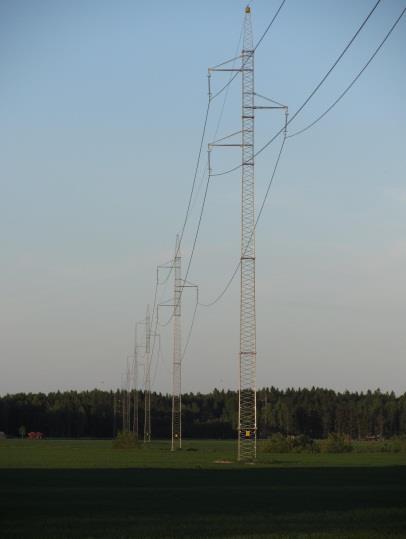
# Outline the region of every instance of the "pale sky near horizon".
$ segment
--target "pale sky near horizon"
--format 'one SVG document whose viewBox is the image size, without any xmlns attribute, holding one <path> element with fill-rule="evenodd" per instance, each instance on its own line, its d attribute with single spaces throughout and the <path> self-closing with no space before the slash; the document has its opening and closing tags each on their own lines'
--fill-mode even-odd
<svg viewBox="0 0 406 539">
<path fill-rule="evenodd" d="M 239 0 L 175 1 L 85 0 L 1 0 L 0 5 L 0 239 L 1 243 L 0 316 L 0 393 L 119 387 L 127 355 L 132 354 L 134 322 L 143 318 L 147 304 L 153 302 L 155 267 L 172 258 L 176 234 L 183 222 L 207 101 L 207 68 L 236 55 L 245 4 Z M 288 140 L 257 234 L 257 336 L 258 386 L 295 387 L 321 386 L 334 389 L 406 391 L 406 67 L 406 15 L 377 56 L 343 100 L 310 131 Z M 256 52 L 256 90 L 296 110 L 333 63 L 373 5 L 375 0 L 287 0 L 276 22 Z M 199 309 L 193 336 L 183 364 L 183 392 L 238 387 L 239 282 L 237 278 L 221 302 L 209 309 Z M 209 301 L 220 292 L 239 258 L 240 171 L 213 178 L 189 280 L 199 283 L 201 302 Z M 290 127 L 290 133 L 306 125 L 331 104 L 363 66 L 405 6 L 404 0 L 382 0 L 361 34 L 324 85 Z M 162 357 L 153 369 L 154 390 L 171 391 L 171 326 L 162 330 Z M 231 85 L 217 137 L 240 129 L 240 81 Z M 257 205 L 261 202 L 279 147 L 279 140 L 259 156 L 256 163 Z M 257 111 L 257 149 L 283 125 L 281 112 Z M 252 2 L 254 41 L 258 39 L 281 2 L 256 0 Z M 187 264 L 203 192 L 199 186 L 182 246 L 183 268 Z M 198 185 L 203 173 L 207 145 L 214 133 L 224 99 L 221 95 L 211 108 Z M 213 168 L 221 171 L 239 162 L 239 150 L 215 150 Z M 183 336 L 185 341 L 193 305 L 193 291 L 187 290 L 184 297 Z M 170 299 L 172 282 L 159 288 L 159 299 Z M 218 89 L 228 78 L 219 74 L 212 79 Z M 160 309 L 162 321 L 168 318 L 170 309 Z"/>
</svg>

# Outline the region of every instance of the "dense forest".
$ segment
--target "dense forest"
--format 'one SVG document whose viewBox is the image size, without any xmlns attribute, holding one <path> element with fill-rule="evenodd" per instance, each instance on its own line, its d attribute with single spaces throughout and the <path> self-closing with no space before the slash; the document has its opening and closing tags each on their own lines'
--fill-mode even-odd
<svg viewBox="0 0 406 539">
<path fill-rule="evenodd" d="M 332 432 L 345 434 L 355 439 L 376 436 L 388 437 L 406 433 L 406 393 L 398 397 L 393 393 L 383 393 L 379 391 L 361 393 L 337 392 L 320 388 L 279 390 L 275 388 L 260 389 L 257 394 L 258 412 L 258 436 L 265 438 L 276 432 L 292 435 L 304 434 L 314 438 L 323 438 Z M 121 392 L 95 390 L 89 391 L 75 391 L 29 394 L 21 393 L 0 397 L 0 430 L 11 436 L 17 436 L 21 426 L 25 427 L 26 432 L 35 431 L 43 432 L 46 437 L 95 437 L 108 438 L 114 436 L 122 427 L 122 410 L 123 396 Z M 208 394 L 183 394 L 182 430 L 184 438 L 234 438 L 236 429 L 238 396 L 237 392 L 216 390 Z M 151 399 L 152 438 L 169 437 L 171 424 L 171 396 L 152 392 Z M 143 433 L 143 393 L 138 394 L 139 407 L 139 432 Z"/>
</svg>

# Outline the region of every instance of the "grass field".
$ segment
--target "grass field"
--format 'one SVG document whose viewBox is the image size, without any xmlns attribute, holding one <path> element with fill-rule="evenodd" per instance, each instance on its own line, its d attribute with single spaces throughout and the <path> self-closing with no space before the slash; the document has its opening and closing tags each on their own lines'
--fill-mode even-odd
<svg viewBox="0 0 406 539">
<path fill-rule="evenodd" d="M 86 538 L 191 537 L 287 537 L 318 538 L 328 537 L 359 538 L 406 537 L 406 453 L 354 453 L 336 455 L 326 454 L 260 454 L 256 465 L 243 465 L 235 462 L 235 442 L 201 441 L 186 442 L 183 450 L 171 454 L 166 442 L 154 442 L 138 450 L 113 450 L 110 441 L 35 441 L 7 440 L 0 443 L 0 537 Z"/>
</svg>

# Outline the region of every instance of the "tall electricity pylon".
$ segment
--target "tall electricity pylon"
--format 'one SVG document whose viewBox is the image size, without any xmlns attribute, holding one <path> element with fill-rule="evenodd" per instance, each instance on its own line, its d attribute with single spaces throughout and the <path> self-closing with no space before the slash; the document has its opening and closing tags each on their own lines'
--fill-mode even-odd
<svg viewBox="0 0 406 539">
<path fill-rule="evenodd" d="M 134 350 L 132 371 L 133 401 L 133 420 L 132 429 L 134 433 L 137 440 L 139 439 L 139 373 L 141 364 L 139 360 L 140 358 L 140 350 L 143 350 L 143 356 L 145 359 L 145 352 L 146 344 L 139 344 L 138 333 L 138 327 L 141 325 L 146 325 L 146 319 L 144 319 L 135 323 L 134 332 Z M 144 380 L 145 383 L 145 377 Z"/>
<path fill-rule="evenodd" d="M 122 374 L 121 377 L 121 402 L 122 420 L 121 425 L 122 423 L 122 431 L 125 432 L 126 430 L 126 407 L 127 401 L 125 393 L 125 381 L 124 374 Z"/>
<path fill-rule="evenodd" d="M 132 369 L 133 403 L 133 419 L 132 430 L 137 440 L 139 435 L 139 426 L 138 428 L 139 421 L 138 398 L 138 355 L 137 332 L 137 323 L 134 330 L 134 352 Z"/>
<path fill-rule="evenodd" d="M 126 426 L 125 430 L 128 432 L 131 432 L 131 413 L 132 405 L 131 401 L 132 383 L 132 377 L 133 379 L 132 373 L 131 356 L 127 356 L 126 365 L 126 402 L 127 400 L 126 407 Z"/>
<path fill-rule="evenodd" d="M 209 174 L 211 174 L 210 156 L 211 146 L 238 146 L 242 149 L 241 230 L 240 282 L 240 341 L 239 364 L 239 399 L 238 422 L 238 460 L 253 461 L 256 457 L 257 420 L 256 407 L 256 319 L 255 296 L 255 195 L 254 156 L 254 122 L 255 118 L 254 91 L 254 53 L 251 17 L 251 10 L 248 5 L 245 9 L 243 46 L 241 57 L 241 67 L 235 68 L 219 67 L 235 61 L 235 58 L 209 69 L 209 99 L 211 99 L 210 78 L 212 71 L 239 71 L 242 75 L 242 112 L 241 143 L 225 143 L 223 142 L 239 133 L 235 133 L 209 144 Z"/>
<path fill-rule="evenodd" d="M 146 331 L 145 354 L 145 376 L 144 399 L 144 442 L 151 442 L 151 381 L 150 375 L 151 371 L 151 360 L 150 347 L 151 329 L 150 316 L 149 305 L 147 306 L 146 319 L 145 323 L 146 325 Z"/>
<path fill-rule="evenodd" d="M 173 298 L 167 302 L 160 303 L 157 307 L 173 307 L 173 353 L 172 376 L 172 407 L 171 430 L 171 450 L 182 449 L 182 421 L 181 417 L 182 411 L 181 378 L 182 361 L 183 357 L 181 342 L 181 325 L 182 295 L 185 288 L 195 288 L 196 292 L 196 301 L 198 304 L 198 286 L 182 279 L 181 274 L 181 260 L 179 234 L 177 235 L 175 245 L 175 253 L 170 265 L 158 266 L 158 270 L 162 268 L 171 269 L 174 274 L 174 287 Z"/>
<path fill-rule="evenodd" d="M 245 9 L 243 47 L 241 55 L 241 66 L 237 68 L 228 68 L 222 67 L 236 60 L 235 58 L 209 69 L 209 99 L 211 99 L 210 79 L 212 71 L 232 71 L 241 72 L 242 78 L 242 109 L 241 114 L 242 124 L 241 131 L 222 138 L 209 144 L 209 175 L 211 175 L 210 153 L 213 146 L 241 146 L 242 156 L 241 169 L 242 173 L 241 182 L 241 242 L 240 265 L 240 341 L 239 364 L 239 398 L 238 421 L 238 459 L 245 461 L 254 461 L 256 457 L 257 425 L 256 392 L 256 307 L 255 264 L 256 259 L 255 248 L 255 202 L 254 145 L 255 109 L 282 109 L 285 113 L 285 137 L 287 127 L 288 107 L 264 96 L 255 93 L 254 84 L 254 52 L 251 16 L 251 9 L 248 5 Z M 272 106 L 255 106 L 255 96 L 272 103 Z M 224 141 L 233 137 L 241 132 L 241 143 L 225 143 Z"/>
<path fill-rule="evenodd" d="M 256 456 L 257 423 L 256 402 L 256 326 L 255 283 L 255 189 L 254 156 L 254 55 L 251 14 L 251 10 L 248 5 L 245 10 L 243 48 L 241 57 L 242 83 L 242 183 L 241 238 L 240 325 L 240 365 L 238 439 L 238 460 L 254 460 Z"/>
<path fill-rule="evenodd" d="M 173 359 L 172 382 L 172 429 L 171 450 L 173 451 L 177 448 L 181 449 L 182 445 L 181 410 L 181 363 L 182 359 L 181 354 L 181 301 L 182 291 L 181 268 L 181 261 L 179 239 L 178 235 L 176 239 L 174 262 L 173 261 L 174 275 L 174 295 L 173 328 Z"/>
</svg>

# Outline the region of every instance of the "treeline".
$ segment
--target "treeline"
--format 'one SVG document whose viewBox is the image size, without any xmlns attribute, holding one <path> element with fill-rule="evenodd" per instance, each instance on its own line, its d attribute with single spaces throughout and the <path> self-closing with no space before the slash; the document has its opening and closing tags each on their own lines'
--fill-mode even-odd
<svg viewBox="0 0 406 539">
<path fill-rule="evenodd" d="M 330 390 L 316 388 L 279 390 L 273 387 L 260 390 L 257 394 L 258 426 L 258 437 L 265 438 L 277 432 L 290 435 L 304 434 L 313 438 L 324 438 L 333 432 L 347 435 L 354 439 L 376 436 L 389 437 L 406 433 L 406 393 L 398 397 L 393 393 L 383 393 L 378 391 L 362 393 L 352 392 L 340 393 Z M 40 431 L 47 437 L 83 437 L 110 438 L 122 429 L 122 410 L 123 396 L 121 392 L 95 390 L 89 391 L 75 391 L 29 394 L 21 393 L 0 397 L 0 430 L 11 436 L 18 436 L 20 427 L 24 426 L 26 431 Z M 184 438 L 234 438 L 237 425 L 238 394 L 234 391 L 214 391 L 208 394 L 183 394 L 182 399 L 182 430 Z M 151 399 L 152 438 L 163 438 L 170 436 L 171 420 L 171 396 L 152 392 Z M 143 434 L 144 402 L 142 391 L 138 398 L 139 433 Z M 132 418 L 134 409 L 132 405 L 131 412 Z"/>
</svg>

